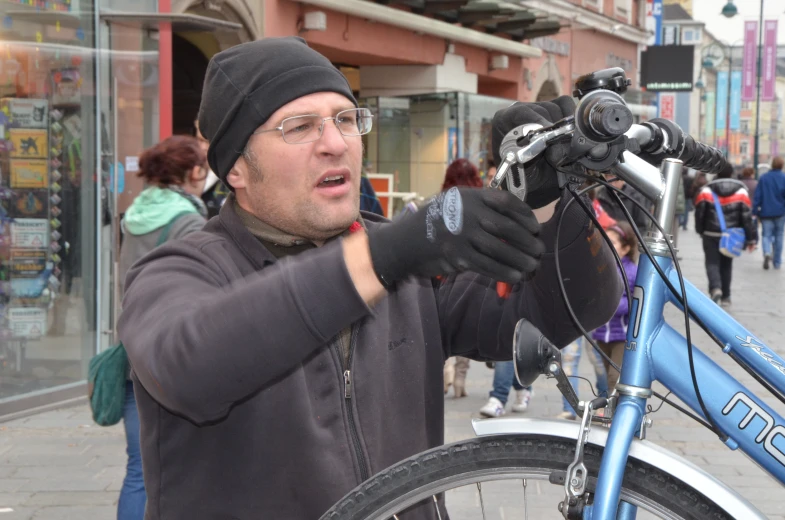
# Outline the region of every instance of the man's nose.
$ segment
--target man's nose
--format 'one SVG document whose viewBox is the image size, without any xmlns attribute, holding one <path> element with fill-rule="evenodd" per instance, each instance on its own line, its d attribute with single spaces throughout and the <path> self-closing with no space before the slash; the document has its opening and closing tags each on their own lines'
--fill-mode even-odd
<svg viewBox="0 0 785 520">
<path fill-rule="evenodd" d="M 321 138 L 318 142 L 317 148 L 320 153 L 339 155 L 345 153 L 348 148 L 345 138 L 339 130 L 334 120 L 327 120 L 323 122 L 324 126 Z"/>
</svg>

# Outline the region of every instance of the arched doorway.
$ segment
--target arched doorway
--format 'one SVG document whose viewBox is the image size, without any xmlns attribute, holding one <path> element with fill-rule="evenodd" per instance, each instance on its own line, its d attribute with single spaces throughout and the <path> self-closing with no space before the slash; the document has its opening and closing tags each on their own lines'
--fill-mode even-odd
<svg viewBox="0 0 785 520">
<path fill-rule="evenodd" d="M 210 59 L 216 53 L 236 45 L 256 39 L 258 35 L 255 30 L 256 24 L 245 0 L 228 0 L 205 2 L 190 0 L 174 0 L 173 11 L 196 15 L 239 24 L 242 28 L 229 30 L 224 28 L 218 28 L 213 31 L 199 31 L 175 32 L 172 37 L 173 115 L 173 133 L 193 135 L 195 131 L 194 124 L 198 114 L 205 74 Z"/>
<path fill-rule="evenodd" d="M 537 95 L 536 102 L 544 101 L 550 101 L 558 97 L 559 97 L 559 89 L 553 80 L 548 80 L 543 83 Z"/>
<path fill-rule="evenodd" d="M 193 134 L 194 126 L 193 124 L 198 114 L 203 84 L 208 62 L 207 56 L 195 45 L 185 38 L 178 34 L 174 34 L 172 38 L 172 50 L 173 58 L 172 62 L 173 94 L 173 134 Z"/>
</svg>

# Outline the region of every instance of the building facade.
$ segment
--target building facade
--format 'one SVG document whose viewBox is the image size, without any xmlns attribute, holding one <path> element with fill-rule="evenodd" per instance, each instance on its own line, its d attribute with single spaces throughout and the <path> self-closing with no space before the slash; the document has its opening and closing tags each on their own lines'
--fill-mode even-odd
<svg viewBox="0 0 785 520">
<path fill-rule="evenodd" d="M 571 93 L 574 80 L 583 74 L 611 66 L 622 66 L 633 81 L 629 99 L 638 119 L 653 116 L 648 98 L 637 89 L 639 49 L 645 42 L 643 0 L 533 0 L 525 2 L 452 2 L 440 8 L 421 0 L 28 0 L 9 0 L 1 6 L 0 52 L 0 279 L 0 418 L 86 396 L 86 367 L 95 353 L 117 341 L 114 325 L 120 310 L 116 265 L 121 215 L 144 186 L 137 176 L 140 151 L 173 133 L 193 133 L 207 62 L 217 51 L 261 37 L 298 35 L 326 56 L 346 74 L 360 102 L 376 111 L 375 131 L 366 137 L 365 171 L 384 185 L 388 214 L 405 195 L 429 196 L 439 190 L 446 166 L 456 157 L 467 157 L 485 172 L 490 154 L 490 122 L 495 111 L 513 102 L 545 100 Z"/>
</svg>

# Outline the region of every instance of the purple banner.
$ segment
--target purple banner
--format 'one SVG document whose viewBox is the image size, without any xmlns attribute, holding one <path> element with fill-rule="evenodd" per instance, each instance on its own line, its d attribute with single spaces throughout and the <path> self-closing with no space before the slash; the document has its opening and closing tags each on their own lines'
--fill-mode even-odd
<svg viewBox="0 0 785 520">
<path fill-rule="evenodd" d="M 758 21 L 746 21 L 744 27 L 744 49 L 742 70 L 743 74 L 742 81 L 742 101 L 755 101 L 756 97 L 756 78 L 758 25 Z"/>
<path fill-rule="evenodd" d="M 777 46 L 777 20 L 766 20 L 764 23 L 764 40 L 762 60 L 762 101 L 771 101 L 775 99 L 776 66 Z"/>
</svg>

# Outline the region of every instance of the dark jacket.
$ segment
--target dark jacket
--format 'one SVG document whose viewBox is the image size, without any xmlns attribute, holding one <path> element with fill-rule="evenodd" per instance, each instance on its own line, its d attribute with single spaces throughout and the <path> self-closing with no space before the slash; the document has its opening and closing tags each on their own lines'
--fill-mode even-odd
<svg viewBox="0 0 785 520">
<path fill-rule="evenodd" d="M 777 218 L 785 215 L 785 173 L 780 170 L 771 170 L 760 177 L 755 195 L 753 207 L 753 213 L 761 218 Z"/>
<path fill-rule="evenodd" d="M 718 197 L 722 208 L 725 219 L 726 228 L 744 228 L 747 243 L 757 242 L 757 228 L 752 218 L 751 203 L 745 185 L 739 181 L 732 179 L 717 179 L 705 185 L 696 196 L 695 221 L 696 232 L 702 235 L 717 237 L 721 236 L 721 229 L 714 203 L 714 197 Z"/>
<path fill-rule="evenodd" d="M 146 520 L 279 519 L 314 520 L 363 480 L 406 457 L 443 443 L 443 364 L 446 357 L 458 354 L 476 359 L 510 359 L 514 325 L 524 315 L 557 345 L 566 346 L 579 335 L 568 318 L 558 287 L 552 251 L 545 254 L 540 270 L 530 281 L 515 286 L 509 299 L 498 298 L 493 280 L 470 273 L 449 277 L 443 284 L 420 278 L 410 278 L 370 309 L 355 290 L 343 260 L 340 239 L 278 260 L 243 226 L 231 202 L 203 230 L 158 248 L 130 270 L 119 329 L 131 363 L 141 425 L 141 446 L 147 497 Z M 617 306 L 622 291 L 610 251 L 576 205 L 571 204 L 561 235 L 562 274 L 572 306 L 589 331 L 607 321 Z M 557 214 L 540 232 L 549 250 L 553 251 Z M 339 339 L 340 330 L 352 326 L 348 360 L 344 360 Z M 429 505 L 404 518 L 434 519 L 433 508 Z M 370 235 L 385 219 L 363 213 Z"/>
<path fill-rule="evenodd" d="M 609 193 L 607 188 L 603 187 L 598 190 L 597 196 L 608 215 L 615 220 L 627 222 L 627 218 L 624 212 L 618 205 L 614 197 Z M 619 195 L 625 206 L 632 217 L 633 221 L 641 231 L 645 230 L 649 223 L 649 219 L 641 208 L 627 197 Z M 642 194 L 630 185 L 625 184 L 622 189 L 623 193 L 642 204 L 647 210 L 652 211 L 652 203 Z"/>
</svg>

